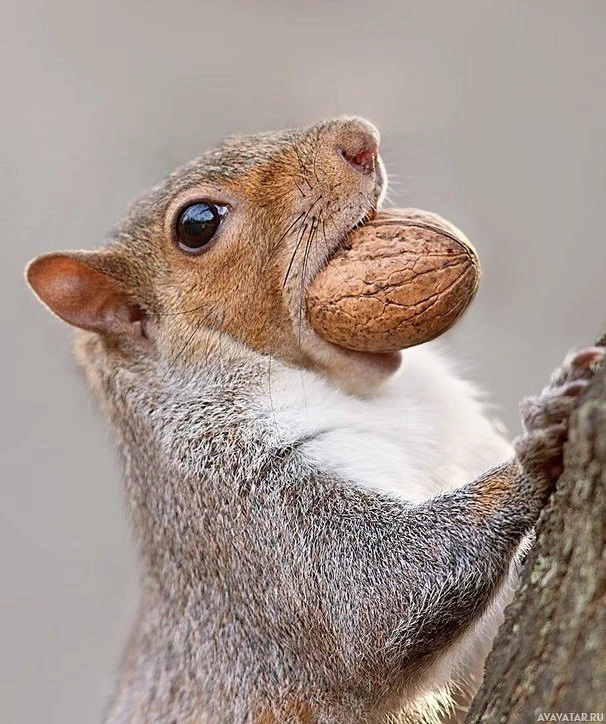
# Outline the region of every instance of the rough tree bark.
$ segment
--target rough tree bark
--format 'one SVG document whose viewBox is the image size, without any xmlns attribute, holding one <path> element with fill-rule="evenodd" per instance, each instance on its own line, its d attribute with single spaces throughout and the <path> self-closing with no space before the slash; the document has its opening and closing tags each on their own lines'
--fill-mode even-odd
<svg viewBox="0 0 606 724">
<path fill-rule="evenodd" d="M 571 422 L 570 436 L 565 452 L 565 468 L 550 502 L 544 511 L 537 527 L 537 541 L 526 562 L 514 601 L 508 608 L 492 652 L 487 661 L 485 679 L 465 720 L 466 724 L 511 722 L 515 724 L 545 720 L 558 720 L 549 714 L 560 714 L 559 720 L 585 720 L 575 715 L 606 714 L 606 365 L 602 366 L 583 398 Z"/>
</svg>

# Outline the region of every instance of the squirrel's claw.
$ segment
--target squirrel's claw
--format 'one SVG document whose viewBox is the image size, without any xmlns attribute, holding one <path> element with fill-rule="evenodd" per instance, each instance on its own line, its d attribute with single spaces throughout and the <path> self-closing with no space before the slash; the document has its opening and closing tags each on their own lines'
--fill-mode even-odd
<svg viewBox="0 0 606 724">
<path fill-rule="evenodd" d="M 554 371 L 548 384 L 538 396 L 524 398 L 520 405 L 520 411 L 525 433 L 514 441 L 514 448 L 519 461 L 525 471 L 535 479 L 541 492 L 547 496 L 563 470 L 563 447 L 568 437 L 569 422 L 572 414 L 578 405 L 578 399 L 595 373 L 595 365 L 604 360 L 606 350 L 601 347 L 589 347 L 582 350 L 569 353 L 560 367 Z"/>
</svg>

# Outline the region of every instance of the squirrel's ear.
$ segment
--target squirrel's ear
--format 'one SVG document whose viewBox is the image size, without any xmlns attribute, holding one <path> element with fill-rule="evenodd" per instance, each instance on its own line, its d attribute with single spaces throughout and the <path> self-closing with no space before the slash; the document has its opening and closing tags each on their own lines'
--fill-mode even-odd
<svg viewBox="0 0 606 724">
<path fill-rule="evenodd" d="M 66 322 L 80 328 L 116 337 L 146 338 L 145 323 L 145 314 L 123 281 L 103 269 L 104 252 L 65 252 L 43 255 L 30 262 L 26 270 L 27 281 L 40 299 L 49 309 Z"/>
</svg>

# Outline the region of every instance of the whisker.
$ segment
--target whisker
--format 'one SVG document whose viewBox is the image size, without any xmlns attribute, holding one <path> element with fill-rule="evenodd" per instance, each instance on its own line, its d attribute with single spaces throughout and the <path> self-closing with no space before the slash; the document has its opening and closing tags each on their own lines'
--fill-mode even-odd
<svg viewBox="0 0 606 724">
<path fill-rule="evenodd" d="M 293 228 L 305 215 L 305 213 L 303 210 L 292 223 L 291 223 L 275 245 L 271 249 L 269 256 L 263 268 L 263 272 L 266 270 L 278 247 Z"/>
<path fill-rule="evenodd" d="M 312 242 L 315 238 L 317 231 L 317 218 L 315 215 L 312 219 L 304 254 L 301 277 L 301 291 L 299 303 L 299 324 L 298 335 L 299 347 L 301 343 L 301 332 L 302 328 L 305 285 L 306 278 L 307 264 Z"/>
<path fill-rule="evenodd" d="M 300 149 L 299 145 L 296 140 L 295 134 L 293 132 L 292 137 L 292 141 L 293 149 L 297 157 L 300 169 L 300 175 L 302 179 L 308 186 L 311 191 L 313 188 L 307 177 L 307 170 L 303 161 L 300 154 Z"/>
<path fill-rule="evenodd" d="M 192 313 L 199 311 L 204 308 L 207 304 L 202 304 L 198 306 L 190 309 L 181 310 L 173 312 L 158 312 L 153 316 L 162 317 L 172 317 Z"/>
<path fill-rule="evenodd" d="M 173 359 L 171 360 L 167 369 L 165 373 L 162 378 L 162 383 L 166 378 L 167 376 L 172 370 L 191 342 L 194 337 L 198 332 L 202 326 L 205 320 L 200 320 L 192 332 L 188 337 Z"/>
<path fill-rule="evenodd" d="M 318 154 L 320 149 L 320 145 L 319 140 L 320 136 L 320 132 L 318 129 L 316 132 L 316 140 L 314 154 L 312 160 L 312 170 L 316 180 L 319 183 L 321 183 L 317 173 L 316 163 Z"/>
<path fill-rule="evenodd" d="M 191 333 L 187 338 L 175 356 L 170 361 L 167 369 L 162 378 L 163 382 L 182 356 L 196 335 L 204 325 L 217 310 L 214 308 L 209 308 L 206 313 L 198 320 L 196 325 Z"/>
<path fill-rule="evenodd" d="M 296 245 L 292 255 L 290 261 L 283 283 L 283 288 L 285 287 L 287 282 L 295 260 L 298 250 L 303 238 L 307 226 L 308 225 L 302 222 Z"/>
</svg>

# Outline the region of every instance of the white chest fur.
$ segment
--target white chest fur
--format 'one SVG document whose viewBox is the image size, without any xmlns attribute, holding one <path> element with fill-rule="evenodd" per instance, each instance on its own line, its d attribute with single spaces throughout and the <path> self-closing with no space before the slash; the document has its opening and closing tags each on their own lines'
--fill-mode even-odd
<svg viewBox="0 0 606 724">
<path fill-rule="evenodd" d="M 289 440 L 308 439 L 302 447 L 309 460 L 322 469 L 331 471 L 355 483 L 401 496 L 412 501 L 423 500 L 441 490 L 468 482 L 486 469 L 506 459 L 512 450 L 485 415 L 474 389 L 455 375 L 446 361 L 430 347 L 407 350 L 400 371 L 378 391 L 364 399 L 351 396 L 334 387 L 316 374 L 283 368 L 272 374 L 270 388 L 258 411 L 273 420 L 278 435 Z"/>
</svg>

